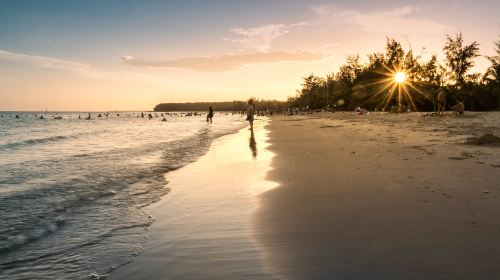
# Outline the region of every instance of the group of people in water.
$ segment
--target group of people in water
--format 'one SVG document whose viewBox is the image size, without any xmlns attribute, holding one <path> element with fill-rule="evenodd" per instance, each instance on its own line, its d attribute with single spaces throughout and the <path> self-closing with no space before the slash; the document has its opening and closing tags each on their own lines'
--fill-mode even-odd
<svg viewBox="0 0 500 280">
<path fill-rule="evenodd" d="M 253 130 L 254 117 L 257 112 L 254 103 L 253 99 L 249 99 L 248 102 L 246 112 L 246 121 L 248 121 L 250 126 L 249 130 Z M 444 91 L 440 91 L 437 96 L 437 112 L 432 114 L 444 115 L 446 110 L 446 94 Z M 186 117 L 195 116 L 201 116 L 202 114 L 198 112 L 189 112 L 185 113 L 175 112 L 166 112 L 160 114 L 163 122 L 167 121 L 166 116 L 182 116 Z M 283 111 L 283 115 L 297 115 L 299 114 L 316 112 L 318 110 L 309 110 L 309 108 L 289 108 Z M 464 114 L 465 110 L 465 107 L 463 102 L 457 99 L 456 104 L 450 107 L 454 114 Z M 210 106 L 207 113 L 206 118 L 207 123 L 213 124 L 214 108 Z M 354 111 L 360 114 L 369 114 L 368 110 L 358 105 Z M 391 108 L 390 112 L 410 112 L 410 110 L 400 106 L 400 110 L 394 110 Z M 136 116 L 138 118 L 143 118 L 146 116 L 143 111 L 139 114 L 132 113 L 132 116 Z M 98 113 L 97 118 L 105 117 L 109 117 L 109 113 Z M 157 113 L 154 113 L 154 117 L 150 112 L 146 115 L 150 120 L 155 117 L 159 117 Z M 63 116 L 56 115 L 51 117 L 54 119 L 61 120 Z M 36 113 L 34 118 L 45 119 L 42 113 L 39 117 Z M 85 120 L 91 120 L 92 118 L 91 113 L 89 113 Z M 337 108 L 333 107 L 326 111 L 335 112 Z M 273 115 L 273 112 L 266 111 L 267 115 Z M 15 118 L 19 119 L 19 115 L 16 113 Z M 120 113 L 116 113 L 116 117 L 120 117 Z M 77 119 L 81 119 L 80 114 Z M 1 114 L 0 117 L 4 117 Z"/>
</svg>

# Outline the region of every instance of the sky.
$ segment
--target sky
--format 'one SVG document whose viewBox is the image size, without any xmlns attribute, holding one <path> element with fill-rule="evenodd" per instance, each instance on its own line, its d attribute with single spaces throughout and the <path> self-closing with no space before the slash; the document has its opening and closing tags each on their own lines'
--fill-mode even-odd
<svg viewBox="0 0 500 280">
<path fill-rule="evenodd" d="M 151 110 L 157 104 L 163 102 L 225 101 L 245 100 L 251 97 L 283 100 L 295 94 L 303 78 L 311 73 L 322 75 L 336 71 L 345 60 L 345 56 L 359 53 L 364 60 L 367 54 L 384 49 L 387 36 L 397 39 L 405 47 L 427 58 L 434 54 L 441 58 L 446 35 L 462 32 L 466 43 L 479 42 L 481 55 L 494 55 L 494 41 L 500 38 L 500 1 L 486 0 L 467 1 L 463 0 L 379 1 L 357 0 L 319 1 L 309 0 L 221 0 L 177 1 L 87 0 L 83 1 L 49 0 L 1 0 L 0 5 L 0 110 L 66 111 Z M 484 72 L 489 62 L 483 57 L 478 57 L 473 72 Z"/>
</svg>

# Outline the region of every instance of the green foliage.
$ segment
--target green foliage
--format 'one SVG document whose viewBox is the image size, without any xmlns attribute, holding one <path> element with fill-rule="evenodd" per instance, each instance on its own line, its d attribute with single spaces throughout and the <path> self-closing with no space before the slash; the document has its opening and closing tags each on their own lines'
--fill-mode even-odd
<svg viewBox="0 0 500 280">
<path fill-rule="evenodd" d="M 464 42 L 462 37 L 462 33 L 457 33 L 454 39 L 450 35 L 446 35 L 446 43 L 443 49 L 446 56 L 446 64 L 451 71 L 453 80 L 454 80 L 456 86 L 461 87 L 465 82 L 466 74 L 469 69 L 474 66 L 474 58 L 479 56 L 479 44 L 475 40 L 472 44 L 464 46 Z"/>
<path fill-rule="evenodd" d="M 368 55 L 366 63 L 362 63 L 359 55 L 347 56 L 345 63 L 339 67 L 337 73 L 327 74 L 325 78 L 316 76 L 312 74 L 303 79 L 302 88 L 298 90 L 296 95 L 288 99 L 290 106 L 295 107 L 314 109 L 322 109 L 335 105 L 338 109 L 351 110 L 358 106 L 373 110 L 378 109 L 388 109 L 394 106 L 403 106 L 416 110 L 435 110 L 438 92 L 444 90 L 447 94 L 448 104 L 452 105 L 458 100 L 464 101 L 468 110 L 491 110 L 500 108 L 500 100 L 499 96 L 500 88 L 500 41 L 496 42 L 496 48 L 497 56 L 488 57 L 492 65 L 484 75 L 468 72 L 474 65 L 474 60 L 479 54 L 479 44 L 475 42 L 465 46 L 461 32 L 454 37 L 446 36 L 446 43 L 443 49 L 446 57 L 445 63 L 441 64 L 434 54 L 427 62 L 419 55 L 415 55 L 412 49 L 405 51 L 400 42 L 388 37 L 384 52 L 376 52 Z M 407 79 L 403 85 L 399 85 L 393 81 L 393 75 L 400 71 L 404 71 Z"/>
<path fill-rule="evenodd" d="M 496 48 L 495 50 L 497 55 L 493 56 L 487 56 L 487 58 L 491 63 L 491 65 L 487 70 L 483 78 L 487 83 L 495 85 L 500 86 L 500 40 L 499 40 L 495 42 Z"/>
<path fill-rule="evenodd" d="M 306 108 L 313 110 L 335 106 L 341 110 L 351 110 L 358 106 L 373 110 L 389 109 L 395 106 L 403 106 L 416 110 L 436 110 L 437 94 L 441 91 L 446 91 L 447 105 L 452 105 L 458 100 L 462 100 L 468 110 L 496 110 L 500 108 L 500 40 L 495 43 L 497 56 L 487 57 L 492 64 L 483 75 L 468 72 L 474 65 L 474 60 L 479 54 L 479 44 L 475 42 L 465 46 L 461 32 L 453 37 L 446 35 L 446 42 L 443 49 L 446 59 L 442 65 L 434 54 L 428 61 L 424 61 L 420 55 L 415 55 L 412 49 L 406 51 L 399 42 L 391 38 L 387 38 L 386 45 L 384 52 L 375 52 L 368 55 L 366 64 L 362 62 L 359 55 L 350 55 L 346 57 L 346 62 L 340 66 L 336 73 L 328 73 L 325 78 L 311 74 L 304 78 L 300 88 L 294 96 L 289 97 L 287 101 L 253 99 L 257 110 L 261 111 L 268 110 L 279 112 L 291 107 Z M 163 103 L 156 106 L 154 111 L 206 111 L 210 105 L 217 111 L 245 111 L 247 106 L 247 101 L 232 101 L 234 102 Z M 404 71 L 407 79 L 403 85 L 399 85 L 393 81 L 393 75 L 399 71 Z"/>
</svg>

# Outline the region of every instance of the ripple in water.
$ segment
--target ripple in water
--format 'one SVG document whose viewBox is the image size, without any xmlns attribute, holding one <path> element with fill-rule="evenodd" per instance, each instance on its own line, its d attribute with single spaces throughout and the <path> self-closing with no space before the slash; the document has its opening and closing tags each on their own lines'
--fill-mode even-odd
<svg viewBox="0 0 500 280">
<path fill-rule="evenodd" d="M 167 122 L 160 122 L 158 117 L 151 120 L 139 118 L 133 113 L 87 121 L 78 119 L 77 113 L 60 114 L 64 120 L 39 120 L 32 114 L 21 114 L 20 119 L 16 119 L 4 112 L 0 124 L 0 218 L 2 222 L 0 233 L 0 279 L 86 279 L 99 279 L 118 267 L 127 263 L 139 252 L 153 218 L 141 209 L 168 192 L 164 174 L 193 161 L 207 151 L 213 138 L 236 131 L 244 125 L 240 116 L 216 115 L 214 125 L 207 125 L 203 116 L 193 117 L 169 116 Z"/>
</svg>

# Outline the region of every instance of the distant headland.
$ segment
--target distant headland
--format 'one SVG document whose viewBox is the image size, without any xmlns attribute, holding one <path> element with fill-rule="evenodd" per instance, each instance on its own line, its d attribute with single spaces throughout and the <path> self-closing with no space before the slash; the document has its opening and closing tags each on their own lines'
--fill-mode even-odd
<svg viewBox="0 0 500 280">
<path fill-rule="evenodd" d="M 184 111 L 182 112 L 191 111 L 206 111 L 211 106 L 216 111 L 242 111 L 246 110 L 247 106 L 247 101 L 228 101 L 226 102 L 200 102 L 178 103 L 161 103 L 155 106 L 154 109 L 155 112 L 161 112 Z M 289 105 L 286 101 L 272 100 L 258 100 L 254 99 L 259 110 L 270 110 L 281 111 Z"/>
</svg>

